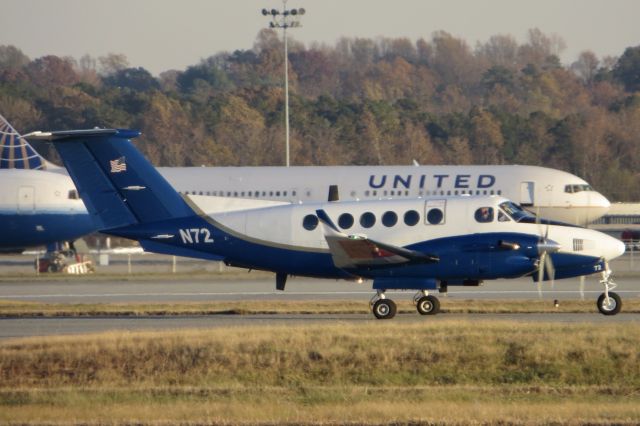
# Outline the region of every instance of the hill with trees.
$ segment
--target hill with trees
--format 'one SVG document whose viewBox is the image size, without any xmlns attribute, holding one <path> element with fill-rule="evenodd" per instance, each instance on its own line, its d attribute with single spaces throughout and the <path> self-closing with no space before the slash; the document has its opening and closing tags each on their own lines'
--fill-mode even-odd
<svg viewBox="0 0 640 426">
<path fill-rule="evenodd" d="M 382 164 L 411 164 L 413 158 L 422 164 L 528 164 L 555 167 L 581 176 L 614 201 L 640 200 L 640 46 L 626 48 L 619 58 L 600 58 L 586 50 L 571 66 L 563 66 L 558 59 L 565 42 L 533 28 L 522 45 L 509 35 L 496 35 L 474 47 L 444 31 L 434 33 L 430 40 L 343 38 L 334 45 L 305 45 L 290 40 L 291 159 L 293 165 Z M 0 46 L 0 112 L 20 131 L 102 127 L 136 128 L 144 132 L 137 145 L 158 166 L 282 165 L 284 156 L 283 44 L 274 30 L 261 30 L 251 50 L 218 53 L 182 71 L 170 70 L 155 77 L 143 68 L 130 66 L 126 57 L 117 53 L 98 58 L 87 56 L 77 59 L 52 56 L 30 59 L 14 46 Z M 55 154 L 44 145 L 41 152 L 55 160 Z"/>
</svg>

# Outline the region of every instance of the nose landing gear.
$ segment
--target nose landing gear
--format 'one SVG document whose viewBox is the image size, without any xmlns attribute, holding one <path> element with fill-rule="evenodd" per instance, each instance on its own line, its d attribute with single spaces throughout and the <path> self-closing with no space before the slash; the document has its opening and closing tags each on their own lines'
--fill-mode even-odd
<svg viewBox="0 0 640 426">
<path fill-rule="evenodd" d="M 597 302 L 598 311 L 604 315 L 615 315 L 621 311 L 622 303 L 620 296 L 612 290 L 618 286 L 611 278 L 612 271 L 609 268 L 607 263 L 605 270 L 601 273 L 602 275 L 600 282 L 605 288 L 604 292 L 599 297 Z"/>
</svg>

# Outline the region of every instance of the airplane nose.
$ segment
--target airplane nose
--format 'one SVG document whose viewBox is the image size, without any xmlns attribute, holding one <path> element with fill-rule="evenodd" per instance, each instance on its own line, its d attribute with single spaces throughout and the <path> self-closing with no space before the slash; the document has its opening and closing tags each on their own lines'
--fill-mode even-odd
<svg viewBox="0 0 640 426">
<path fill-rule="evenodd" d="M 611 205 L 610 201 L 600 193 L 598 192 L 597 191 L 592 199 L 592 203 L 593 205 L 601 208 L 604 209 L 604 213 L 605 213 L 610 209 Z"/>
<path fill-rule="evenodd" d="M 625 244 L 621 241 L 616 238 L 607 236 L 609 237 L 603 246 L 602 246 L 605 252 L 604 256 L 606 260 L 611 260 L 616 258 L 624 254 L 625 250 Z"/>
</svg>

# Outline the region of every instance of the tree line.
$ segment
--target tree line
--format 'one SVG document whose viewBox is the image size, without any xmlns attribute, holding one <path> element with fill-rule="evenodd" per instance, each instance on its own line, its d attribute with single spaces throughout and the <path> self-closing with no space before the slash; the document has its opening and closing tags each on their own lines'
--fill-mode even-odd
<svg viewBox="0 0 640 426">
<path fill-rule="evenodd" d="M 429 40 L 398 38 L 342 38 L 332 46 L 289 41 L 289 68 L 292 165 L 410 164 L 414 159 L 421 164 L 528 164 L 559 168 L 583 177 L 613 201 L 640 200 L 640 46 L 629 47 L 617 58 L 599 58 L 591 51 L 582 52 L 574 63 L 564 67 L 558 58 L 565 46 L 561 38 L 532 29 L 522 44 L 509 35 L 496 35 L 474 47 L 443 31 L 435 32 Z M 137 128 L 144 132 L 137 144 L 156 166 L 283 165 L 284 153 L 283 41 L 274 30 L 260 30 L 252 49 L 218 53 L 182 70 L 168 70 L 155 77 L 142 67 L 131 67 L 125 55 L 113 54 L 97 58 L 86 55 L 79 59 L 51 55 L 31 60 L 15 46 L 0 46 L 0 112 L 20 131 L 101 127 Z M 56 158 L 48 145 L 39 148 L 49 158 Z"/>
</svg>

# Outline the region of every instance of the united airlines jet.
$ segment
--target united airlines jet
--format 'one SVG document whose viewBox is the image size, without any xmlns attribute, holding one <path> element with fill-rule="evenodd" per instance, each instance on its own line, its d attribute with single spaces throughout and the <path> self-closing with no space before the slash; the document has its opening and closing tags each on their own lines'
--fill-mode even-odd
<svg viewBox="0 0 640 426">
<path fill-rule="evenodd" d="M 159 172 L 179 191 L 187 194 L 226 197 L 254 198 L 294 202 L 326 201 L 330 186 L 337 186 L 341 200 L 402 199 L 437 196 L 500 195 L 515 201 L 532 212 L 547 218 L 573 224 L 583 225 L 595 220 L 607 213 L 610 203 L 604 196 L 594 190 L 587 182 L 572 174 L 558 170 L 535 166 L 512 165 L 461 166 L 448 165 L 444 166 L 382 166 L 272 167 L 192 167 L 158 168 Z"/>
</svg>

